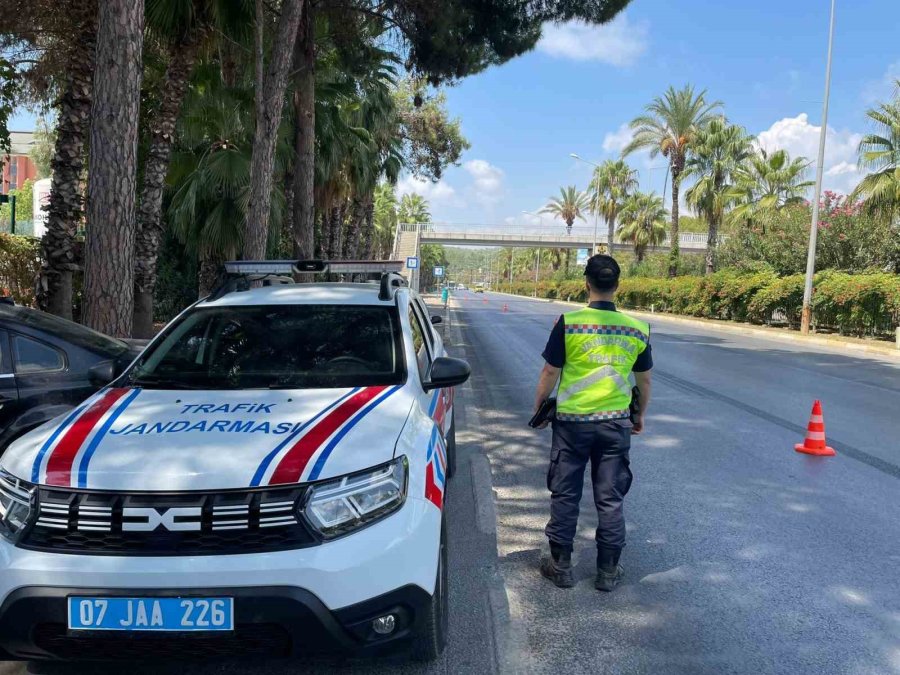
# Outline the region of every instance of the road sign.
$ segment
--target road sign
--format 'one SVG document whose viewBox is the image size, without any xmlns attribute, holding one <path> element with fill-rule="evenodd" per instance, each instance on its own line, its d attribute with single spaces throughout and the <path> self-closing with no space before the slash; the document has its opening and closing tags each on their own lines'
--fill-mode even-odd
<svg viewBox="0 0 900 675">
<path fill-rule="evenodd" d="M 419 266 L 419 261 L 418 257 L 411 256 L 406 258 L 406 265 L 407 269 L 417 269 Z"/>
<path fill-rule="evenodd" d="M 436 277 L 443 277 L 444 275 L 444 267 L 442 266 L 435 266 L 433 271 L 433 275 Z"/>
<path fill-rule="evenodd" d="M 589 249 L 577 249 L 576 265 L 581 266 L 585 266 L 587 262 L 589 255 Z"/>
</svg>

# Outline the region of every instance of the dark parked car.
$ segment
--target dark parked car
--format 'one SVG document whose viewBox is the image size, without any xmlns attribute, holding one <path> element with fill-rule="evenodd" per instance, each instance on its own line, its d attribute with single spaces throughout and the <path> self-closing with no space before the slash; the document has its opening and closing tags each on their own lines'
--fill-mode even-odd
<svg viewBox="0 0 900 675">
<path fill-rule="evenodd" d="M 75 323 L 30 308 L 14 305 L 4 298 L 0 303 L 0 454 L 16 437 L 73 408 L 124 369 L 142 349 L 138 346 L 114 339 Z"/>
</svg>

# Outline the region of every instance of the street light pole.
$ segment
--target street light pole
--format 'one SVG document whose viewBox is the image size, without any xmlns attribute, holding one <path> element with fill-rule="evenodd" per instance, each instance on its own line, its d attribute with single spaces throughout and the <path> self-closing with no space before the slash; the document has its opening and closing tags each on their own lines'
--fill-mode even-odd
<svg viewBox="0 0 900 675">
<path fill-rule="evenodd" d="M 596 191 L 596 198 L 594 201 L 594 226 L 592 242 L 592 247 L 589 255 L 592 256 L 596 253 L 597 245 L 597 238 L 599 215 L 599 190 Z M 594 166 L 600 169 L 600 165 L 594 162 L 585 159 L 574 153 L 570 153 L 570 157 Z M 610 255 L 611 253 L 611 241 L 608 244 Z"/>
<path fill-rule="evenodd" d="M 815 271 L 815 262 L 820 199 L 824 167 L 824 158 L 830 90 L 833 43 L 835 20 L 835 0 L 831 1 L 831 9 L 826 67 L 825 88 L 818 154 L 814 200 L 813 200 L 808 252 L 801 321 L 801 334 L 809 334 L 811 318 L 811 304 L 813 288 L 813 278 Z"/>
</svg>

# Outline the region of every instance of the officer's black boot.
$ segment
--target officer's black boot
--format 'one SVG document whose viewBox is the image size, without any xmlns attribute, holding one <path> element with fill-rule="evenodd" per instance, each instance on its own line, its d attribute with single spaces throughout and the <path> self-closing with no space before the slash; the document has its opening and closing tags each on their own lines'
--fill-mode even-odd
<svg viewBox="0 0 900 675">
<path fill-rule="evenodd" d="M 572 571 L 571 556 L 571 549 L 551 542 L 550 546 L 551 556 L 541 559 L 541 572 L 543 576 L 549 579 L 559 588 L 572 588 L 575 584 Z"/>
<path fill-rule="evenodd" d="M 624 570 L 622 566 L 618 564 L 621 550 L 598 548 L 597 567 L 597 575 L 595 581 L 595 588 L 600 591 L 609 592 L 613 591 L 620 583 L 624 574 Z"/>
</svg>

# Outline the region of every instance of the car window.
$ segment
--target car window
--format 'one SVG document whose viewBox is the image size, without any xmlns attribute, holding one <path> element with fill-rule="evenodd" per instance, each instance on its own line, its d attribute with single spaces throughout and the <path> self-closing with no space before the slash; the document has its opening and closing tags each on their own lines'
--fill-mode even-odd
<svg viewBox="0 0 900 675">
<path fill-rule="evenodd" d="M 425 333 L 421 322 L 411 302 L 409 310 L 409 318 L 413 339 L 413 346 L 416 353 L 418 370 L 422 379 L 426 377 L 429 365 L 429 347 L 426 342 Z"/>
<path fill-rule="evenodd" d="M 0 317 L 51 335 L 59 339 L 108 358 L 115 358 L 127 353 L 129 346 L 123 342 L 78 324 L 47 313 L 20 306 L 0 306 Z"/>
<path fill-rule="evenodd" d="M 436 330 L 430 319 L 430 314 L 427 307 L 421 298 L 416 298 L 415 302 L 422 323 L 426 328 L 428 343 L 432 353 L 435 353 L 436 335 Z"/>
<path fill-rule="evenodd" d="M 169 329 L 161 341 L 142 357 L 127 374 L 134 384 L 151 387 L 213 389 L 353 387 L 396 384 L 402 382 L 404 374 L 398 314 L 395 308 L 378 306 L 307 305 L 272 305 L 211 308 L 194 310 Z"/>
<path fill-rule="evenodd" d="M 65 358 L 62 352 L 46 344 L 24 336 L 16 335 L 13 339 L 15 372 L 21 374 L 47 371 L 62 370 L 65 366 Z"/>
<path fill-rule="evenodd" d="M 0 375 L 10 373 L 12 370 L 12 366 L 7 339 L 8 341 L 7 335 L 5 331 L 0 330 Z"/>
</svg>

